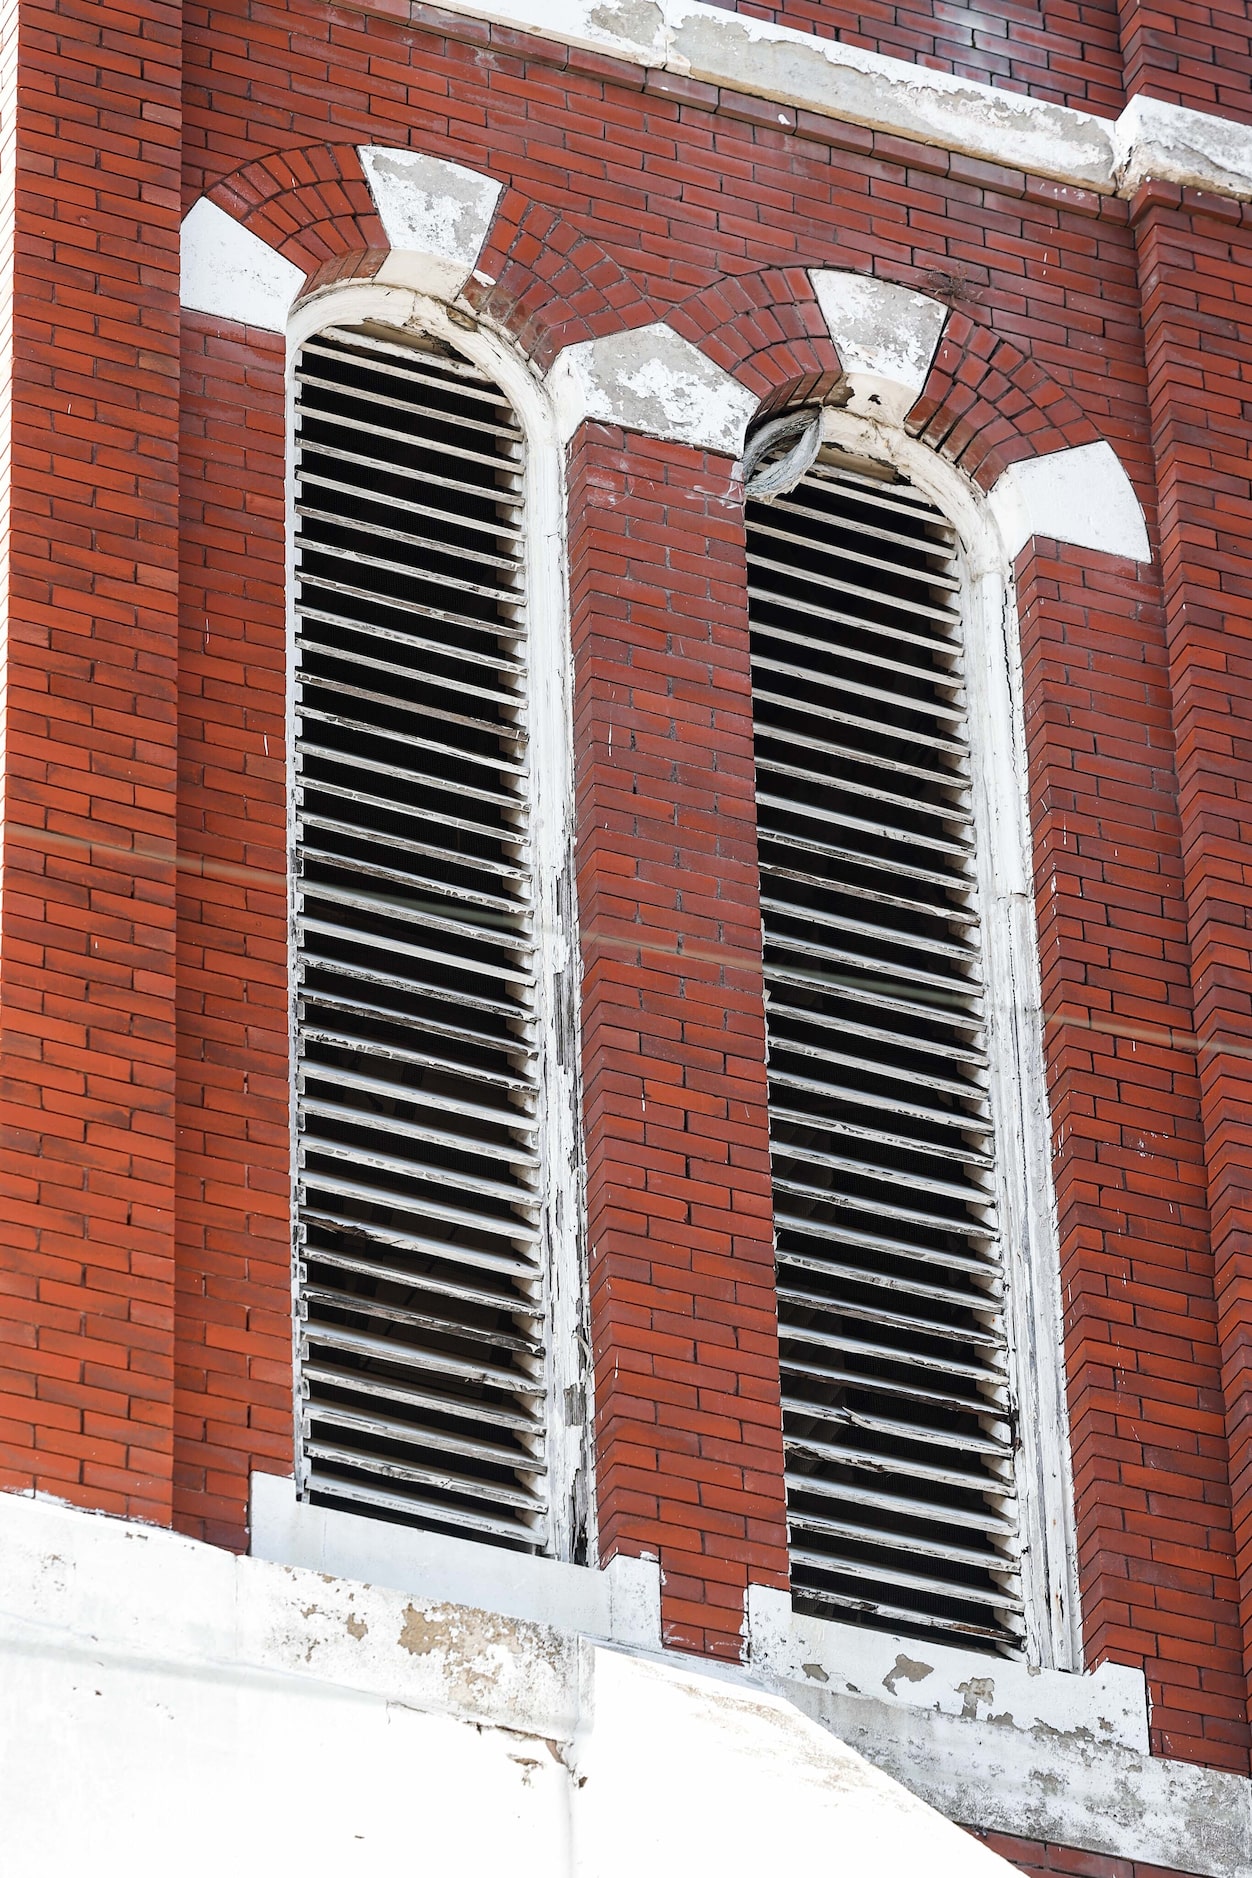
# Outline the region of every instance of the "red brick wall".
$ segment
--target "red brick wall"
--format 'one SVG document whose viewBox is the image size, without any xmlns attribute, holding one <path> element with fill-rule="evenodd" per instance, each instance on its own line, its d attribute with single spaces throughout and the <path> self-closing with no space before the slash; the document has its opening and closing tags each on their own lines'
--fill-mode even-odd
<svg viewBox="0 0 1252 1878">
<path fill-rule="evenodd" d="M 150 0 L 89 10 L 25 0 L 6 9 L 5 239 L 13 253 L 12 354 L 6 393 L 10 449 L 2 600 L 6 621 L 3 902 L 0 917 L 0 1122 L 6 1149 L 0 1180 L 0 1343 L 4 1366 L 0 1485 L 35 1487 L 114 1512 L 167 1521 L 172 1507 L 175 827 L 180 19 L 178 7 Z"/>
<path fill-rule="evenodd" d="M 772 1231 L 742 495 L 726 459 L 586 425 L 576 437 L 569 471 L 571 608 L 575 682 L 576 864 L 584 971 L 582 1023 L 591 1320 L 595 1362 L 597 1494 L 602 1558 L 620 1551 L 660 1557 L 664 1637 L 675 1646 L 738 1659 L 742 1651 L 746 1583 L 788 1584 Z"/>
<path fill-rule="evenodd" d="M 1172 1868 L 1165 1868 L 1138 1861 L 1090 1853 L 1072 1848 L 1022 1838 L 1004 1833 L 975 1831 L 972 1835 L 1032 1878 L 1053 1878 L 1059 1874 L 1066 1878 L 1185 1878 L 1183 1874 Z"/>
<path fill-rule="evenodd" d="M 994 9 L 967 4 L 951 5 L 939 0 L 862 0 L 857 5 L 832 0 L 712 0 L 730 10 L 962 76 L 1104 116 L 1115 116 L 1125 103 L 1116 0 L 1002 0 Z"/>
<path fill-rule="evenodd" d="M 1252 122 L 1252 21 L 1243 0 L 1215 0 L 1212 4 L 1182 6 L 1170 0 L 1121 0 L 1124 69 L 1127 96 L 1140 94 L 1248 123 Z"/>
<path fill-rule="evenodd" d="M 1247 858 L 1252 831 L 1252 547 L 1252 484 L 1248 464 L 1247 381 L 1252 359 L 1247 310 L 1252 283 L 1252 215 L 1237 206 L 1151 184 L 1136 205 L 1144 284 L 1145 329 L 1162 518 L 1162 560 L 1174 711 L 1177 729 L 1183 849 L 1227 1424 L 1246 1662 L 1252 1662 L 1252 1038 L 1252 887 Z"/>
<path fill-rule="evenodd" d="M 180 615 L 176 1370 L 173 1522 L 179 1529 L 218 1544 L 246 1548 L 249 1471 L 291 1472 L 293 1439 L 286 858 L 287 854 L 284 342 L 273 334 L 183 316 Z"/>
<path fill-rule="evenodd" d="M 1061 1268 L 1085 1638 L 1088 1657 L 1139 1663 L 1150 1680 L 1154 1750 L 1247 1771 L 1248 1744 L 1208 1215 L 1164 618 L 1155 571 L 1039 541 L 1018 567 L 1045 1036 L 1061 1246 Z"/>
</svg>

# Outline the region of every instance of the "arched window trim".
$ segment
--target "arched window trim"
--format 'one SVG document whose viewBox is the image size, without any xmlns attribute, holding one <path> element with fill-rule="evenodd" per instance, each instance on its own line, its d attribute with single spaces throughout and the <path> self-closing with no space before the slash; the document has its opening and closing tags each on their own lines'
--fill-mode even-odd
<svg viewBox="0 0 1252 1878">
<path fill-rule="evenodd" d="M 968 696 L 991 1057 L 991 1100 L 998 1141 L 998 1189 L 1002 1211 L 1010 1378 L 1020 1435 L 1016 1466 L 1028 1662 L 1046 1668 L 1081 1670 L 1082 1660 L 1071 1456 L 1065 1383 L 1057 1210 L 1051 1166 L 1051 1129 L 1043 1053 L 1041 976 L 1033 890 L 1023 688 L 1013 566 L 988 500 L 979 489 L 902 427 L 827 408 L 822 414 L 821 443 L 893 466 L 942 510 L 958 534 L 962 614 L 966 638 Z"/>
<path fill-rule="evenodd" d="M 296 541 L 295 367 L 304 341 L 326 328 L 370 321 L 444 341 L 493 378 L 512 403 L 527 442 L 525 519 L 529 717 L 528 732 L 538 973 L 537 998 L 543 1206 L 542 1233 L 548 1271 L 547 1390 L 550 1558 L 596 1564 L 591 1385 L 587 1338 L 578 1052 L 578 946 L 572 878 L 573 787 L 572 708 L 563 451 L 550 400 L 527 366 L 494 335 L 451 317 L 445 305 L 407 288 L 357 283 L 325 291 L 296 306 L 288 323 L 286 377 L 287 774 L 295 775 Z M 301 1475 L 298 1266 L 292 1258 L 296 1494 L 304 1493 Z M 294 1116 L 297 1037 L 294 996 L 289 998 L 289 1059 Z M 296 984 L 295 895 L 289 891 L 289 985 Z M 287 854 L 295 852 L 295 791 L 288 789 Z M 293 1247 L 298 1135 L 293 1125 L 291 1147 Z"/>
</svg>

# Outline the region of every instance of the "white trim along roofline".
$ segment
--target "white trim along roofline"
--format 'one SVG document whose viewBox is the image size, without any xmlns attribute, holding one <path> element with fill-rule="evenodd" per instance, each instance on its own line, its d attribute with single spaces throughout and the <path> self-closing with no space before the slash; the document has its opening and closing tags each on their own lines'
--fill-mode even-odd
<svg viewBox="0 0 1252 1878">
<path fill-rule="evenodd" d="M 726 10 L 703 0 L 438 0 L 442 9 L 621 60 L 960 153 L 1098 194 L 1131 196 L 1148 177 L 1252 201 L 1252 128 L 1206 112 L 1145 97 L 1134 97 L 1116 121 Z"/>
</svg>

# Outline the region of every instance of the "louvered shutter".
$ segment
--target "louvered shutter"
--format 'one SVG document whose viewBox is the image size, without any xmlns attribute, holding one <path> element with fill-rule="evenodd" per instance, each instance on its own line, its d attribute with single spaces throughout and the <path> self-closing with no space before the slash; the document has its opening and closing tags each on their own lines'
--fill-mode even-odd
<svg viewBox="0 0 1252 1878">
<path fill-rule="evenodd" d="M 993 1118 L 991 1114 L 962 632 L 954 531 L 916 488 L 826 454 L 788 495 L 748 507 L 753 672 L 773 1168 L 791 1560 L 795 1603 L 820 1615 L 1013 1651 L 1022 1631 Z"/>
<path fill-rule="evenodd" d="M 536 994 L 527 751 L 523 434 L 504 394 L 474 366 L 441 346 L 405 346 L 363 329 L 326 331 L 302 346 L 297 369 L 297 591 L 295 809 L 298 1160 L 297 1207 L 302 1482 L 315 1501 L 536 1552 L 549 1542 L 545 1475 L 545 1261 L 541 1240 Z"/>
</svg>

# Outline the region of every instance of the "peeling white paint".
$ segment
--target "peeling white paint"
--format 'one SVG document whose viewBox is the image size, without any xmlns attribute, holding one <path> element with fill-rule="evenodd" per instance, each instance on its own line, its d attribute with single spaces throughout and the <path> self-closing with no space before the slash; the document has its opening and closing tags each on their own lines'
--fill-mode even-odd
<svg viewBox="0 0 1252 1878">
<path fill-rule="evenodd" d="M 306 1878 L 418 1872 L 509 1873 L 511 1878 L 634 1878 L 639 1870 L 755 1878 L 775 1865 L 893 1878 L 1011 1878 L 1010 1868 L 778 1695 L 753 1686 L 741 1675 L 618 1652 L 463 1606 L 425 1605 L 404 1595 L 227 1554 L 176 1535 L 21 1496 L 0 1494 L 0 1868 L 43 1878 L 79 1878 L 83 1871 L 212 1875 L 222 1871 L 298 1870 Z"/>
<path fill-rule="evenodd" d="M 759 21 L 698 0 L 443 0 L 447 10 L 515 27 L 559 43 L 588 48 L 636 65 L 669 71 L 743 93 L 976 157 L 1096 193 L 1131 195 L 1145 176 L 1160 176 L 1241 199 L 1252 199 L 1252 132 L 1225 119 L 1148 100 L 1135 101 L 1116 122 L 791 28 Z"/>
<path fill-rule="evenodd" d="M 410 288 L 438 299 L 455 300 L 475 268 L 502 190 L 500 181 L 450 161 L 407 149 L 366 146 L 358 150 L 362 166 L 392 251 L 376 278 L 382 283 Z"/>
<path fill-rule="evenodd" d="M 760 400 L 696 348 L 662 322 L 565 347 L 549 372 L 548 383 L 562 437 L 568 439 L 585 420 L 601 421 L 658 438 L 737 456 L 741 453 L 747 426 Z"/>
<path fill-rule="evenodd" d="M 195 203 L 182 221 L 180 239 L 180 303 L 183 308 L 275 332 L 285 331 L 289 309 L 304 280 L 304 272 L 204 196 Z"/>
<path fill-rule="evenodd" d="M 926 1711 L 969 1720 L 995 1718 L 996 1726 L 1021 1732 L 1041 1728 L 1053 1735 L 1148 1753 L 1149 1745 L 1147 1688 L 1143 1671 L 1109 1663 L 1090 1674 L 1043 1668 L 936 1641 L 898 1637 L 793 1611 L 788 1595 L 755 1585 L 749 1589 L 748 1603 L 751 1667 L 769 1681 L 813 1682 L 833 1696 L 857 1696 L 896 1708 Z"/>
<path fill-rule="evenodd" d="M 1131 197 L 1144 181 L 1154 178 L 1246 199 L 1252 192 L 1252 127 L 1183 106 L 1139 95 L 1128 103 L 1116 123 L 1114 141 L 1119 193 Z"/>
<path fill-rule="evenodd" d="M 1009 1878 L 1011 1868 L 909 1795 L 902 1784 L 885 1786 L 876 1770 L 777 1695 L 680 1664 L 644 1661 L 601 1650 L 594 1661 L 594 1727 L 576 1747 L 577 1766 L 587 1785 L 578 1792 L 574 1816 L 575 1868 L 589 1878 L 637 1878 L 641 1871 L 668 1878 L 684 1874 L 840 1873 L 853 1878 L 957 1878 Z"/>
<path fill-rule="evenodd" d="M 847 407 L 855 416 L 902 421 L 923 388 L 949 311 L 942 303 L 899 285 L 857 272 L 810 269 L 810 280 L 852 393 Z"/>
<path fill-rule="evenodd" d="M 601 1570 L 518 1553 L 317 1506 L 297 1500 L 294 1481 L 255 1472 L 251 1496 L 251 1556 L 393 1588 L 438 1602 L 457 1601 L 562 1631 L 653 1650 L 661 1648 L 659 1568 L 657 1562 L 618 1556 Z"/>
<path fill-rule="evenodd" d="M 945 1815 L 961 1823 L 1210 1878 L 1248 1878 L 1252 1870 L 1252 1782 L 1244 1778 L 1086 1738 L 1081 1731 L 1058 1733 L 1043 1721 L 1028 1729 L 1004 1725 L 998 1716 L 962 1717 L 831 1692 L 808 1679 L 781 1685 L 792 1701 L 885 1772 L 891 1773 Z M 1001 1666 L 987 1663 L 986 1673 L 994 1677 Z"/>
<path fill-rule="evenodd" d="M 1008 554 L 1014 559 L 1031 536 L 1050 537 L 1068 544 L 1146 562 L 1152 558 L 1144 515 L 1128 474 L 1108 441 L 1102 441 L 1023 460 L 1005 471 L 991 492 L 990 499 Z"/>
</svg>

